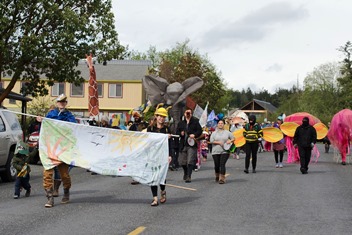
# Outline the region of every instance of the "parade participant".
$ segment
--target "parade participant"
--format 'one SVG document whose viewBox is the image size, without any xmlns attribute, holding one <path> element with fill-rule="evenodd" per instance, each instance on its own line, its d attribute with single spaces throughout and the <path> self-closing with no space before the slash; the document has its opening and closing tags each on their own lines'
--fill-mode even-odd
<svg viewBox="0 0 352 235">
<path fill-rule="evenodd" d="M 147 132 L 153 132 L 158 133 L 169 134 L 169 162 L 170 164 L 172 157 L 171 159 L 172 153 L 171 154 L 172 147 L 170 130 L 166 124 L 165 125 L 165 120 L 168 115 L 168 113 L 166 109 L 161 107 L 156 110 L 154 115 L 156 119 L 155 120 L 152 125 L 148 125 Z M 159 205 L 158 198 L 158 186 L 154 185 L 155 186 L 151 186 L 152 196 L 153 194 L 153 200 L 151 204 L 151 206 L 157 206 Z M 165 182 L 162 184 L 160 184 L 160 191 L 161 189 L 160 196 L 160 203 L 165 203 L 166 201 L 166 197 Z"/>
<path fill-rule="evenodd" d="M 130 127 L 131 127 L 133 123 L 134 122 L 130 120 L 129 122 L 128 120 L 127 127 L 126 127 L 128 131 Z"/>
<path fill-rule="evenodd" d="M 309 119 L 308 117 L 304 117 L 302 121 L 302 125 L 301 125 L 296 129 L 293 140 L 294 147 L 298 149 L 300 157 L 300 162 L 301 166 L 300 170 L 302 174 L 308 174 L 308 167 L 310 160 L 311 156 L 311 152 L 317 140 L 317 133 L 315 129 L 312 125 L 309 124 Z"/>
<path fill-rule="evenodd" d="M 245 168 L 244 172 L 247 174 L 249 173 L 248 169 L 250 164 L 250 160 L 252 157 L 252 165 L 253 173 L 256 173 L 257 153 L 259 145 L 259 143 L 258 139 L 263 137 L 263 132 L 260 126 L 256 121 L 256 117 L 252 114 L 249 118 L 249 123 L 246 124 L 244 128 L 243 136 L 244 136 L 246 140 L 245 149 L 246 154 L 245 161 Z"/>
<path fill-rule="evenodd" d="M 100 125 L 101 127 L 110 128 L 109 121 L 108 117 L 104 115 L 105 116 L 102 116 Z"/>
<path fill-rule="evenodd" d="M 275 167 L 278 168 L 283 168 L 283 158 L 285 146 L 285 140 L 284 138 L 279 141 L 274 143 L 273 144 L 274 156 L 276 164 Z M 280 128 L 280 126 L 283 122 L 283 120 L 281 116 L 279 116 L 276 123 L 274 125 L 275 128 Z M 279 158 L 279 154 L 280 156 L 280 161 Z"/>
<path fill-rule="evenodd" d="M 173 136 L 171 137 L 172 147 L 172 161 L 169 169 L 173 171 L 178 171 L 179 165 L 178 160 L 179 156 L 179 152 L 180 138 L 177 136 Z"/>
<path fill-rule="evenodd" d="M 133 123 L 128 130 L 131 131 L 141 131 L 147 128 L 148 127 L 148 123 L 144 122 L 142 119 L 141 115 L 138 111 L 134 111 L 133 110 L 132 115 L 134 119 L 134 121 Z M 134 185 L 140 184 L 139 183 L 139 182 L 134 180 L 132 180 L 131 184 Z"/>
<path fill-rule="evenodd" d="M 33 133 L 34 132 L 39 132 L 41 123 L 36 119 L 38 118 L 34 118 L 29 126 L 28 133 L 29 134 Z M 37 116 L 39 116 L 38 114 Z"/>
<path fill-rule="evenodd" d="M 219 120 L 217 125 L 217 129 L 212 134 L 210 139 L 210 143 L 213 145 L 212 152 L 212 156 L 214 161 L 215 179 L 216 182 L 219 182 L 219 184 L 224 184 L 225 182 L 225 178 L 226 170 L 225 166 L 227 161 L 229 157 L 229 152 L 224 149 L 224 144 L 231 144 L 234 139 L 234 138 L 233 134 L 229 131 L 224 129 L 225 124 L 223 120 Z"/>
<path fill-rule="evenodd" d="M 205 136 L 203 132 L 202 133 L 199 137 L 195 139 L 197 144 L 197 158 L 196 163 L 194 167 L 194 171 L 197 172 L 199 171 L 201 167 L 202 157 L 201 143 L 205 138 Z"/>
<path fill-rule="evenodd" d="M 141 131 L 146 128 L 148 127 L 148 123 L 142 120 L 141 114 L 137 111 L 133 111 L 132 115 L 134 119 L 134 121 L 132 125 L 130 126 L 129 131 Z"/>
<path fill-rule="evenodd" d="M 183 167 L 184 173 L 183 180 L 187 183 L 191 183 L 191 178 L 192 172 L 197 160 L 197 145 L 196 140 L 202 133 L 202 128 L 200 124 L 198 119 L 192 116 L 192 109 L 186 109 L 184 113 L 184 119 L 178 123 L 176 134 L 180 135 L 180 148 L 179 164 Z"/>
<path fill-rule="evenodd" d="M 90 126 L 98 126 L 98 124 L 94 117 L 92 117 L 88 122 Z"/>
<path fill-rule="evenodd" d="M 328 153 L 330 148 L 331 143 L 328 137 L 329 136 L 325 136 L 323 139 L 323 143 L 325 148 L 325 153 Z M 330 122 L 328 122 L 328 128 L 330 128 Z"/>
<path fill-rule="evenodd" d="M 209 140 L 209 135 L 207 131 L 203 131 L 204 139 L 200 141 L 200 147 L 201 151 L 202 161 L 205 162 L 207 161 L 208 147 L 208 143 L 210 139 Z"/>
<path fill-rule="evenodd" d="M 57 166 L 57 169 L 60 174 L 61 180 L 57 179 L 53 180 L 54 169 L 44 170 L 43 177 L 43 184 L 46 194 L 48 201 L 45 205 L 45 207 L 50 208 L 54 206 L 53 191 L 54 189 L 57 193 L 62 180 L 64 189 L 64 195 L 62 199 L 61 203 L 69 203 L 69 191 L 71 187 L 71 179 L 69 173 L 69 165 L 63 162 Z M 66 109 L 67 103 L 67 99 L 66 95 L 62 94 L 56 98 L 56 102 L 57 101 L 56 105 L 57 107 L 49 112 L 46 117 L 47 118 L 76 123 L 76 120 L 72 113 Z"/>
<path fill-rule="evenodd" d="M 243 127 L 239 122 L 235 122 L 231 127 L 230 132 L 232 132 L 232 133 L 240 129 L 243 129 Z M 234 156 L 233 157 L 237 159 L 238 160 L 239 160 L 239 156 L 241 149 L 242 148 L 236 148 L 234 154 Z"/>
<path fill-rule="evenodd" d="M 13 159 L 12 160 L 12 166 L 16 169 L 17 177 L 16 175 L 15 186 L 14 199 L 18 199 L 20 196 L 21 187 L 22 187 L 26 190 L 25 197 L 29 197 L 31 192 L 31 186 L 29 182 L 30 178 L 30 173 L 31 169 L 30 168 L 29 163 L 32 157 L 36 155 L 38 150 L 35 148 L 30 154 L 28 144 L 24 143 L 23 141 L 19 141 L 16 145 Z"/>
</svg>

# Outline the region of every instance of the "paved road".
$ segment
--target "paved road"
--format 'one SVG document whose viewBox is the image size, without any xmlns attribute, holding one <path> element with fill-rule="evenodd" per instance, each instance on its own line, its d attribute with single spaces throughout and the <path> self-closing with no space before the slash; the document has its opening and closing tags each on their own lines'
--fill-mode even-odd
<svg viewBox="0 0 352 235">
<path fill-rule="evenodd" d="M 227 166 L 227 184 L 221 185 L 214 183 L 213 163 L 211 159 L 203 165 L 199 172 L 193 172 L 192 183 L 187 184 L 182 181 L 182 171 L 169 171 L 167 183 L 173 185 L 187 187 L 194 190 L 167 187 L 167 203 L 154 208 L 149 205 L 152 199 L 149 187 L 140 185 L 132 186 L 130 178 L 100 176 L 91 175 L 83 169 L 76 168 L 71 171 L 73 185 L 70 204 L 60 205 L 57 198 L 55 207 L 49 209 L 43 208 L 46 201 L 41 184 L 42 166 L 33 166 L 31 182 L 33 189 L 31 198 L 12 199 L 13 191 L 13 183 L 0 183 L 0 235 L 13 234 L 128 234 L 135 234 L 144 229 L 141 234 L 285 234 L 352 234 L 351 222 L 352 218 L 352 165 L 343 166 L 334 162 L 332 153 L 328 154 L 323 153 L 323 146 L 319 145 L 321 156 L 319 162 L 310 166 L 309 175 L 302 175 L 297 164 L 286 165 L 281 169 L 275 169 L 273 152 L 259 153 L 257 173 L 243 174 L 244 161 L 242 153 L 240 160 L 229 159 Z"/>
</svg>

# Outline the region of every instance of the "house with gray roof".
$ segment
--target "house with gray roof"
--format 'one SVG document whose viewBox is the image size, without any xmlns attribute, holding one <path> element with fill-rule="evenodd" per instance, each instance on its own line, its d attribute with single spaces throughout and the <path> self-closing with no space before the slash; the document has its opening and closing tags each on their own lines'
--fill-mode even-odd
<svg viewBox="0 0 352 235">
<path fill-rule="evenodd" d="M 276 112 L 277 108 L 270 103 L 268 102 L 256 99 L 253 99 L 252 101 L 242 107 L 241 110 L 244 112 L 248 115 L 254 114 L 254 115 L 258 116 L 262 116 L 265 118 L 267 118 L 269 113 L 270 114 L 271 114 Z"/>
</svg>

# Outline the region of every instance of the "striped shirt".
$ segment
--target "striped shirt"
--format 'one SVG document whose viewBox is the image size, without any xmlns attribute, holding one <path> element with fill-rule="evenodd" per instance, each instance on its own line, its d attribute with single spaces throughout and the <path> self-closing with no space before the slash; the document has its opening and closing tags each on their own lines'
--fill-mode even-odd
<svg viewBox="0 0 352 235">
<path fill-rule="evenodd" d="M 246 124 L 244 130 L 243 135 L 245 138 L 247 143 L 248 142 L 257 142 L 258 140 L 258 138 L 262 138 L 263 134 L 263 132 L 261 128 L 258 124 L 259 123 L 255 123 L 252 127 L 250 124 Z"/>
</svg>

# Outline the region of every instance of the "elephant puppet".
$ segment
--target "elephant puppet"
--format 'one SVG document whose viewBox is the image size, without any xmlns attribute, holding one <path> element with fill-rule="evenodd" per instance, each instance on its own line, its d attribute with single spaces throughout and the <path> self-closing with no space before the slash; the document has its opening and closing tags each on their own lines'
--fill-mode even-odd
<svg viewBox="0 0 352 235">
<path fill-rule="evenodd" d="M 199 89 L 203 84 L 203 80 L 198 77 L 191 77 L 187 79 L 181 83 L 177 82 L 170 84 L 166 79 L 159 77 L 155 77 L 150 75 L 146 75 L 143 79 L 143 85 L 148 96 L 148 98 L 152 104 L 154 106 L 160 103 L 163 103 L 167 106 L 172 106 L 170 111 L 170 115 L 173 119 L 173 123 L 170 128 L 173 134 L 175 133 L 178 124 L 183 114 L 183 110 L 185 106 L 186 97 Z"/>
</svg>

